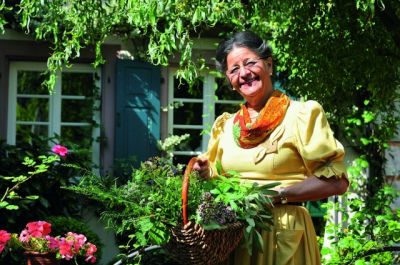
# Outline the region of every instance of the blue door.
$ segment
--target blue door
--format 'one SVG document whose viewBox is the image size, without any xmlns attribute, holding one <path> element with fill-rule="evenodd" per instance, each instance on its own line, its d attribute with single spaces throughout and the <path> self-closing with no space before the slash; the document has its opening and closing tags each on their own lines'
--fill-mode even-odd
<svg viewBox="0 0 400 265">
<path fill-rule="evenodd" d="M 132 158 L 136 161 L 133 165 L 137 166 L 140 162 L 145 160 L 150 157 L 158 154 L 157 142 L 160 138 L 160 68 L 147 63 L 128 60 L 117 60 L 116 101 L 116 122 L 115 145 L 115 159 L 128 159 Z"/>
</svg>

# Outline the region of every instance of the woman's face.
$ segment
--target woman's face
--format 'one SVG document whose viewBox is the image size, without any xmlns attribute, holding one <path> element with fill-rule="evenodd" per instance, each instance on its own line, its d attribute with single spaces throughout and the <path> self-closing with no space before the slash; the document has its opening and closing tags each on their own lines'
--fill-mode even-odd
<svg viewBox="0 0 400 265">
<path fill-rule="evenodd" d="M 253 102 L 257 105 L 257 101 L 261 101 L 265 100 L 272 90 L 272 84 L 270 76 L 272 75 L 272 61 L 271 57 L 264 59 L 260 58 L 256 53 L 249 49 L 244 47 L 235 47 L 227 56 L 227 68 L 226 75 L 232 86 L 236 90 L 243 96 L 246 101 L 250 103 Z"/>
</svg>

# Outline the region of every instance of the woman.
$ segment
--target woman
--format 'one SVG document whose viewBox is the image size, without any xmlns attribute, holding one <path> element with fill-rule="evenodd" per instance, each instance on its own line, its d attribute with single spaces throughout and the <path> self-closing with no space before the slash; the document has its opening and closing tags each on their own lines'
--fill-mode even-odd
<svg viewBox="0 0 400 265">
<path fill-rule="evenodd" d="M 290 100 L 285 94 L 273 89 L 271 78 L 273 71 L 273 64 L 270 47 L 258 36 L 251 32 L 235 33 L 231 38 L 220 43 L 216 53 L 217 65 L 226 76 L 233 89 L 243 97 L 246 102 L 237 113 L 231 114 L 225 113 L 218 117 L 214 123 L 207 152 L 198 159 L 194 167 L 204 178 L 211 177 L 215 171 L 215 162 L 220 161 L 224 170 L 235 170 L 241 173 L 241 178 L 263 184 L 271 182 L 280 182 L 277 195 L 272 198 L 274 202 L 274 226 L 271 232 L 263 232 L 264 246 L 263 253 L 256 252 L 250 257 L 245 249 L 237 249 L 233 263 L 239 265 L 307 265 L 320 264 L 320 256 L 314 228 L 309 213 L 304 207 L 300 206 L 302 202 L 322 199 L 333 195 L 342 194 L 347 190 L 348 183 L 343 162 L 344 148 L 334 137 L 321 106 L 316 101 L 299 102 Z"/>
</svg>

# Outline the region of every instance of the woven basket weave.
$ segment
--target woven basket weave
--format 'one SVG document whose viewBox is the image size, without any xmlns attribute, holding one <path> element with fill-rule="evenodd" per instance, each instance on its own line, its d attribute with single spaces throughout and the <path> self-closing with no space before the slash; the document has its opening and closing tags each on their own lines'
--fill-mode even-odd
<svg viewBox="0 0 400 265">
<path fill-rule="evenodd" d="M 229 225 L 225 229 L 205 230 L 199 225 L 188 221 L 187 208 L 189 184 L 189 179 L 192 168 L 197 159 L 192 157 L 186 168 L 182 188 L 182 204 L 183 226 L 171 228 L 171 239 L 165 247 L 176 261 L 183 265 L 215 265 L 227 259 L 229 255 L 239 244 L 243 236 L 243 228 L 244 226 L 240 221 Z"/>
</svg>

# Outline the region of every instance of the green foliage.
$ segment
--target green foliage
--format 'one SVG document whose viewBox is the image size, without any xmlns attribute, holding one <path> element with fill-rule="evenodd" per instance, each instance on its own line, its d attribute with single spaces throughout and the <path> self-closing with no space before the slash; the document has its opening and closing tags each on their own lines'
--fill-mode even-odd
<svg viewBox="0 0 400 265">
<path fill-rule="evenodd" d="M 369 162 L 379 160 L 371 164 L 374 185 L 368 188 L 383 186 L 381 165 L 384 161 L 384 152 L 400 121 L 398 110 L 400 80 L 399 76 L 400 56 L 400 2 L 391 0 L 313 1 L 297 1 L 293 0 L 267 1 L 214 0 L 210 1 L 151 0 L 145 1 L 134 0 L 122 1 L 113 0 L 101 1 L 58 0 L 48 1 L 24 0 L 19 4 L 2 2 L 0 9 L 9 13 L 18 13 L 14 27 L 33 35 L 37 40 L 50 41 L 53 51 L 48 59 L 49 78 L 45 81 L 50 90 L 54 85 L 56 72 L 80 56 L 80 51 L 84 48 L 92 49 L 96 55 L 94 67 L 104 62 L 101 52 L 101 46 L 107 38 L 113 36 L 132 42 L 134 58 L 146 60 L 159 65 L 167 65 L 175 55 L 179 62 L 178 77 L 183 78 L 192 84 L 203 70 L 210 70 L 209 63 L 199 54 L 193 54 L 196 39 L 203 37 L 222 37 L 233 32 L 246 29 L 253 30 L 269 41 L 274 51 L 275 68 L 278 73 L 276 80 L 281 82 L 281 86 L 291 94 L 306 99 L 315 99 L 321 102 L 326 110 L 333 128 L 361 154 L 366 154 Z M 7 21 L 0 16 L 0 29 Z"/>
<path fill-rule="evenodd" d="M 270 210 L 267 206 L 273 204 L 269 198 L 269 197 L 277 193 L 271 189 L 279 183 L 275 183 L 264 185 L 259 185 L 256 183 L 250 183 L 241 181 L 238 173 L 234 171 L 228 171 L 227 173 L 228 177 L 225 177 L 219 169 L 219 176 L 210 182 L 212 186 L 210 192 L 214 195 L 216 202 L 222 202 L 226 205 L 229 205 L 236 213 L 239 220 L 246 224 L 244 233 L 245 242 L 250 255 L 254 244 L 257 249 L 262 249 L 263 243 L 260 232 L 262 230 L 270 231 L 269 225 L 272 225 L 272 216 Z M 218 163 L 217 168 L 221 168 L 220 163 Z"/>
<path fill-rule="evenodd" d="M 6 0 L 2 0 L 1 2 L 0 0 L 0 34 L 4 34 L 5 30 L 4 29 L 4 25 L 7 24 L 7 21 L 4 15 L 4 11 L 8 11 L 12 9 L 11 7 L 7 7 L 5 1 Z"/>
<path fill-rule="evenodd" d="M 1 1 L 0 11 L 20 14 L 12 26 L 34 36 L 38 40 L 50 42 L 53 51 L 48 59 L 49 78 L 45 81 L 50 90 L 54 85 L 56 72 L 80 56 L 80 51 L 84 48 L 92 49 L 96 55 L 94 66 L 104 63 L 100 47 L 107 38 L 113 36 L 132 42 L 134 58 L 146 60 L 159 65 L 167 65 L 175 55 L 179 62 L 178 77 L 183 78 L 192 84 L 203 70 L 209 70 L 209 63 L 199 54 L 193 54 L 196 39 L 203 37 L 222 37 L 233 32 L 246 29 L 255 31 L 269 41 L 274 51 L 275 68 L 278 73 L 276 80 L 281 82 L 281 86 L 291 94 L 306 99 L 316 99 L 322 103 L 334 129 L 370 161 L 380 159 L 375 163 L 371 163 L 374 186 L 378 188 L 382 186 L 380 165 L 384 162 L 384 152 L 388 140 L 393 136 L 400 119 L 398 109 L 400 80 L 399 76 L 400 56 L 400 2 L 391 0 L 313 1 L 297 1 L 293 0 L 267 1 L 214 0 L 210 1 L 151 0 L 145 1 L 134 0 L 122 1 L 113 0 L 101 1 L 58 0 L 48 1 L 25 0 L 18 4 Z M 0 15 L 0 31 L 7 21 Z"/>
<path fill-rule="evenodd" d="M 84 169 L 91 166 L 80 157 L 86 157 L 87 151 L 71 148 L 66 157 L 56 157 L 50 150 L 49 145 L 49 141 L 56 141 L 56 139 L 45 139 L 38 137 L 32 137 L 30 142 L 22 142 L 15 146 L 9 145 L 4 142 L 0 141 L 0 164 L 2 165 L 0 169 L 0 190 L 3 203 L 4 201 L 15 206 L 18 210 L 9 211 L 2 207 L 0 209 L 0 215 L 4 217 L 0 219 L 0 226 L 8 228 L 12 230 L 18 230 L 29 221 L 34 220 L 44 220 L 46 216 L 53 215 L 79 215 L 81 205 L 76 204 L 77 198 L 76 194 L 61 189 L 62 186 L 70 185 L 76 182 L 76 177 L 80 175 L 80 170 L 68 165 L 76 164 Z M 12 197 L 7 198 L 8 195 Z"/>
<path fill-rule="evenodd" d="M 83 194 L 104 204 L 106 209 L 102 214 L 102 218 L 106 220 L 109 227 L 113 227 L 117 234 L 123 234 L 135 243 L 128 242 L 126 247 L 137 247 L 155 244 L 160 244 L 167 241 L 169 237 L 168 230 L 171 226 L 175 226 L 181 219 L 181 202 L 180 193 L 182 182 L 178 172 L 179 168 L 171 167 L 164 161 L 156 159 L 142 163 L 140 169 L 134 169 L 131 179 L 127 183 L 120 185 L 108 179 L 95 176 L 85 176 L 81 181 L 79 185 L 69 189 Z M 193 181 L 191 187 L 191 197 L 198 198 L 199 194 L 198 181 Z M 188 207 L 193 210 L 193 201 Z"/>
<path fill-rule="evenodd" d="M 131 178 L 123 186 L 97 176 L 88 175 L 83 178 L 79 185 L 72 187 L 68 189 L 85 195 L 104 204 L 105 208 L 101 215 L 102 219 L 119 234 L 125 235 L 128 239 L 125 245 L 119 246 L 123 249 L 140 249 L 150 245 L 164 245 L 170 240 L 170 228 L 182 225 L 181 195 L 182 183 L 181 169 L 171 164 L 170 160 L 155 157 L 141 164 L 140 168 L 134 170 Z M 237 220 L 246 223 L 245 236 L 247 245 L 250 251 L 253 244 L 259 247 L 263 245 L 260 238 L 259 229 L 268 230 L 272 220 L 270 209 L 271 202 L 267 196 L 275 193 L 270 189 L 277 184 L 262 186 L 248 183 L 240 183 L 237 173 L 227 177 L 221 176 L 205 181 L 193 175 L 190 181 L 190 189 L 188 197 L 188 205 L 189 221 L 199 220 L 201 224 L 203 220 L 198 217 L 198 206 L 202 203 L 203 193 L 210 192 L 215 197 L 215 201 L 230 206 L 237 216 Z M 205 227 L 209 229 L 218 229 L 223 228 L 225 224 L 220 224 L 213 222 L 211 226 Z"/>
<path fill-rule="evenodd" d="M 20 186 L 34 177 L 41 174 L 46 173 L 49 168 L 51 164 L 60 161 L 60 157 L 57 155 L 52 155 L 48 156 L 44 155 L 39 156 L 40 163 L 37 164 L 36 161 L 28 157 L 24 157 L 24 161 L 22 164 L 26 166 L 32 170 L 26 173 L 26 175 L 12 176 L 0 176 L 0 178 L 11 183 L 9 187 L 7 187 L 0 199 L 0 209 L 4 208 L 7 210 L 18 210 L 19 208 L 18 204 L 13 204 L 12 201 L 17 200 L 35 200 L 40 197 L 37 195 L 32 195 L 20 196 L 17 192 Z"/>
<path fill-rule="evenodd" d="M 375 208 L 384 183 L 384 152 L 399 125 L 400 53 L 400 2 L 396 0 L 375 0 L 299 1 L 295 0 L 269 1 L 212 0 L 208 1 L 156 0 L 141 1 L 137 0 L 120 1 L 116 0 L 98 1 L 62 0 L 48 1 L 25 0 L 19 5 L 0 4 L 0 12 L 13 8 L 14 13 L 18 12 L 20 29 L 33 35 L 39 40 L 45 40 L 51 43 L 53 51 L 48 60 L 50 76 L 46 83 L 50 89 L 54 84 L 56 71 L 79 56 L 82 48 L 91 47 L 97 55 L 93 65 L 102 64 L 101 45 L 108 36 L 115 36 L 132 41 L 136 50 L 132 53 L 136 58 L 148 60 L 156 64 L 166 65 L 171 57 L 178 55 L 180 68 L 178 75 L 192 83 L 199 75 L 200 71 L 209 69 L 203 58 L 193 54 L 194 43 L 198 37 L 221 37 L 238 30 L 251 29 L 270 41 L 274 52 L 274 67 L 279 74 L 275 78 L 288 93 L 307 99 L 315 99 L 321 102 L 325 109 L 331 125 L 338 137 L 347 141 L 361 157 L 355 167 L 349 168 L 352 174 L 369 166 L 368 183 L 359 179 L 352 183 L 352 188 L 356 190 L 365 206 L 362 211 L 366 215 L 368 236 L 372 236 L 377 221 L 370 220 L 366 210 Z M 389 201 L 382 198 L 377 216 L 386 214 L 383 205 Z M 0 33 L 7 22 L 4 15 L 0 13 Z M 354 199 L 355 206 L 362 203 Z"/>
<path fill-rule="evenodd" d="M 330 245 L 322 249 L 322 254 L 327 265 L 342 264 L 340 265 L 351 264 L 393 264 L 400 261 L 399 255 L 395 254 L 395 250 L 399 251 L 400 233 L 400 209 L 392 209 L 392 203 L 399 197 L 400 192 L 395 190 L 391 185 L 386 185 L 379 189 L 373 198 L 366 200 L 365 196 L 369 196 L 366 190 L 366 180 L 360 172 L 369 165 L 361 157 L 350 170 L 350 174 L 352 186 L 352 192 L 348 192 L 346 196 L 346 202 L 342 207 L 337 203 L 329 202 L 324 206 L 329 209 L 338 211 L 342 215 L 343 223 L 339 224 L 329 223 L 326 228 L 327 238 L 331 241 Z M 368 201 L 374 201 L 372 207 L 368 206 Z"/>
</svg>

